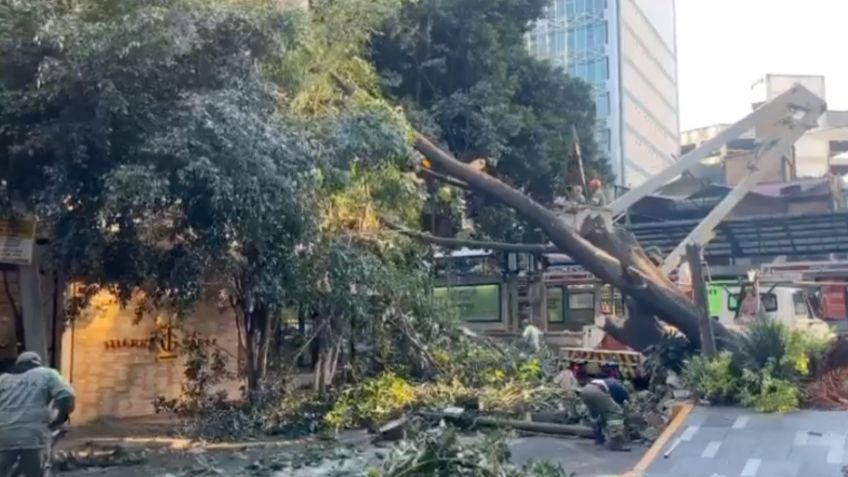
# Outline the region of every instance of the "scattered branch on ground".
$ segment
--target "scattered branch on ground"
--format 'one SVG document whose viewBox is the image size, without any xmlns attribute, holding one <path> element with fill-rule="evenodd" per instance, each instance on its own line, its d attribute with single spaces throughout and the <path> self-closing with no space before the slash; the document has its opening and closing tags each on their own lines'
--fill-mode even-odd
<svg viewBox="0 0 848 477">
<path fill-rule="evenodd" d="M 453 429 L 440 427 L 422 432 L 414 438 L 400 443 L 387 458 L 380 470 L 372 475 L 384 477 L 421 477 L 437 475 L 464 477 L 562 477 L 575 476 L 565 472 L 560 466 L 545 462 L 531 463 L 521 468 L 509 463 L 510 453 L 502 435 L 495 434 L 477 442 L 466 444 L 461 442 Z"/>
<path fill-rule="evenodd" d="M 79 451 L 56 451 L 53 460 L 53 466 L 60 471 L 65 472 L 87 469 L 89 470 L 108 467 L 141 465 L 147 462 L 147 451 L 130 451 L 120 446 L 116 446 L 109 449 L 97 449 L 92 447 Z"/>
</svg>

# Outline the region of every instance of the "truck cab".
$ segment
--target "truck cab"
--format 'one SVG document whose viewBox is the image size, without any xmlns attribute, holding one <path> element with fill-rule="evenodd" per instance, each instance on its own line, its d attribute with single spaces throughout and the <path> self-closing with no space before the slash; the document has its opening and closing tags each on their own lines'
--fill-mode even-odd
<svg viewBox="0 0 848 477">
<path fill-rule="evenodd" d="M 759 315 L 782 323 L 789 329 L 817 334 L 830 334 L 830 326 L 822 319 L 819 306 L 814 306 L 817 295 L 810 290 L 800 287 L 780 285 L 759 285 L 759 297 L 754 296 L 754 286 L 730 282 L 712 282 L 708 288 L 708 299 L 711 317 L 731 329 L 745 330 Z"/>
</svg>

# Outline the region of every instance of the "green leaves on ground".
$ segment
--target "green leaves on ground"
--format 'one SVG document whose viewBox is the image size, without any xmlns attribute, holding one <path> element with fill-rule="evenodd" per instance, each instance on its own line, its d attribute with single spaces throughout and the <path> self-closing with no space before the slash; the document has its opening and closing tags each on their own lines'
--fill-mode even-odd
<svg viewBox="0 0 848 477">
<path fill-rule="evenodd" d="M 476 442 L 462 442 L 454 429 L 437 427 L 420 433 L 413 438 L 402 442 L 388 455 L 382 468 L 368 475 L 384 477 L 419 477 L 439 475 L 444 476 L 473 477 L 563 477 L 570 476 L 559 465 L 546 462 L 532 462 L 522 467 L 515 466 L 509 462 L 510 452 L 503 436 L 495 434 Z"/>
<path fill-rule="evenodd" d="M 731 403 L 735 398 L 738 391 L 738 379 L 732 366 L 733 356 L 729 351 L 723 351 L 716 358 L 712 359 L 699 355 L 688 361 L 683 374 L 683 379 L 693 390 L 700 397 L 715 403 Z"/>
</svg>

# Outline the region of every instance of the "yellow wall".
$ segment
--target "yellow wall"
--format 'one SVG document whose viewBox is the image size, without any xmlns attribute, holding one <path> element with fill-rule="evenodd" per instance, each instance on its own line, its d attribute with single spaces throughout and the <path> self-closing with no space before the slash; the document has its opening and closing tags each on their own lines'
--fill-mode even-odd
<svg viewBox="0 0 848 477">
<path fill-rule="evenodd" d="M 182 357 L 169 357 L 161 351 L 151 351 L 144 343 L 156 331 L 157 317 L 146 317 L 136 325 L 132 306 L 122 310 L 110 293 L 102 292 L 93 299 L 91 305 L 63 333 L 62 358 L 62 374 L 69 378 L 77 396 L 77 409 L 73 417 L 75 425 L 100 418 L 115 417 L 135 417 L 153 414 L 152 401 L 159 395 L 178 397 L 183 378 L 184 366 Z M 235 321 L 231 313 L 221 313 L 211 302 L 198 307 L 191 316 L 176 324 L 174 335 L 176 342 L 188 332 L 195 332 L 202 338 L 211 341 L 230 356 L 229 365 L 233 371 L 237 363 L 238 349 Z M 233 396 L 237 396 L 239 382 L 229 382 L 225 387 Z"/>
</svg>

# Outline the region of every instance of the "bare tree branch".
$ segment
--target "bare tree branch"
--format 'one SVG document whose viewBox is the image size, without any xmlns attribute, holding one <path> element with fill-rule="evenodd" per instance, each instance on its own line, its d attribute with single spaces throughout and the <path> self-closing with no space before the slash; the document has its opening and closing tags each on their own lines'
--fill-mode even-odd
<svg viewBox="0 0 848 477">
<path fill-rule="evenodd" d="M 447 248 L 460 248 L 465 247 L 475 249 L 482 249 L 542 254 L 545 253 L 554 253 L 558 252 L 558 248 L 553 245 L 541 244 L 528 244 L 512 243 L 493 241 L 487 241 L 442 237 L 413 230 L 382 218 L 383 222 L 390 228 L 397 232 L 410 237 Z"/>
<path fill-rule="evenodd" d="M 426 175 L 430 176 L 438 180 L 446 183 L 450 185 L 464 189 L 469 189 L 468 184 L 464 182 L 454 178 L 425 168 L 421 168 L 420 171 Z"/>
</svg>

